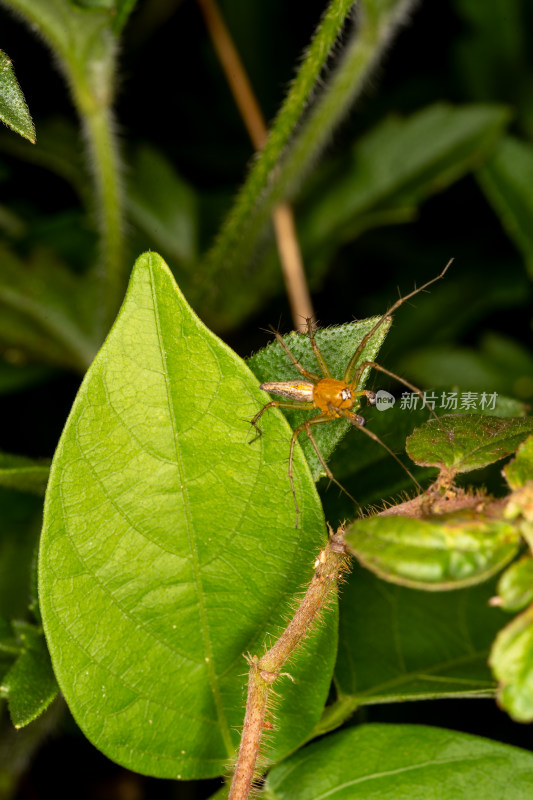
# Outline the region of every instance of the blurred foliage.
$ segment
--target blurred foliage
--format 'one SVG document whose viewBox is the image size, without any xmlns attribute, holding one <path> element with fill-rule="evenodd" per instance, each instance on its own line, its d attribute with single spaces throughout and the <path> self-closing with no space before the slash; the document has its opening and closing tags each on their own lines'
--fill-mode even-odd
<svg viewBox="0 0 533 800">
<path fill-rule="evenodd" d="M 243 357 L 270 341 L 260 329 L 279 322 L 281 332 L 292 327 L 269 224 L 261 229 L 247 258 L 225 262 L 223 274 L 206 257 L 255 158 L 195 4 L 189 0 L 46 0 L 4 0 L 0 8 L 0 46 L 11 89 L 20 101 L 19 82 L 36 127 L 35 146 L 6 128 L 0 131 L 0 400 L 2 408 L 0 451 L 35 457 L 51 457 L 79 381 L 102 342 L 108 326 L 127 268 L 142 249 L 160 250 L 199 316 L 216 327 Z M 382 364 L 428 391 L 455 388 L 477 392 L 497 392 L 521 402 L 520 413 L 528 412 L 533 399 L 532 297 L 533 255 L 533 6 L 525 0 L 454 0 L 449 4 L 419 4 L 356 107 L 348 112 L 320 157 L 312 159 L 290 190 L 319 321 L 325 326 L 382 313 L 397 297 L 436 274 L 453 255 L 455 262 L 444 281 L 397 314 L 380 356 Z M 300 4 L 224 1 L 220 4 L 267 119 L 275 118 L 326 4 L 320 0 Z M 0 617 L 38 625 L 38 611 L 31 589 L 31 564 L 39 528 L 40 500 L 35 495 L 47 468 L 5 455 L 0 501 Z M 122 166 L 115 169 L 116 195 L 125 201 L 111 228 L 125 242 L 110 242 L 108 211 L 113 201 L 102 200 L 94 167 L 100 151 L 90 145 L 89 107 L 97 95 L 75 47 L 94 47 L 93 32 L 104 32 L 97 55 L 111 76 L 101 105 L 106 114 L 114 102 L 118 143 Z M 408 488 L 408 479 L 381 449 L 352 430 L 331 461 L 334 473 L 360 501 L 377 503 Z M 75 111 L 47 48 L 9 12 L 33 7 L 41 13 L 49 5 L 55 9 L 44 39 L 64 44 L 60 62 L 70 84 Z M 392 413 L 369 415 L 369 424 L 396 452 L 421 416 L 402 414 L 398 407 Z M 5 92 L 0 112 L 6 124 L 32 138 L 31 119 L 21 103 L 22 127 Z M 328 517 L 332 522 L 353 510 L 333 486 L 324 498 Z M 117 277 L 102 291 L 101 271 L 114 260 Z M 334 53 L 319 71 L 321 86 L 338 64 Z M 372 375 L 368 387 L 395 390 L 388 378 Z M 78 20 L 73 49 L 65 33 L 71 20 Z M 525 738 L 514 728 L 509 738 L 521 744 Z M 78 77 L 86 94 L 74 88 Z"/>
</svg>

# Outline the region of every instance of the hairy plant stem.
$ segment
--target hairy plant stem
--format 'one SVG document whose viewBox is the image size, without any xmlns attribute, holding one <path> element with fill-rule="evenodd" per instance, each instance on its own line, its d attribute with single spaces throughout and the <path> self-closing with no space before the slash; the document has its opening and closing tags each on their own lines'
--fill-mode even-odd
<svg viewBox="0 0 533 800">
<path fill-rule="evenodd" d="M 330 535 L 329 542 L 320 553 L 315 563 L 315 572 L 304 596 L 290 622 L 274 645 L 260 658 L 256 656 L 248 656 L 249 669 L 248 690 L 245 716 L 240 746 L 228 800 L 246 800 L 253 786 L 262 734 L 265 727 L 269 695 L 272 686 L 280 675 L 283 667 L 287 661 L 304 640 L 320 613 L 337 591 L 338 580 L 342 572 L 346 571 L 348 563 L 342 533 Z"/>
<path fill-rule="evenodd" d="M 355 4 L 333 0 L 325 15 L 286 99 L 272 127 L 267 141 L 222 228 L 218 239 L 207 258 L 207 269 L 220 274 L 229 264 L 234 272 L 237 265 L 244 268 L 251 258 L 274 207 L 291 196 L 365 85 L 394 35 L 417 0 L 363 0 Z M 341 54 L 338 65 L 312 107 L 303 115 L 329 53 L 353 5 L 357 9 L 356 25 Z"/>
<path fill-rule="evenodd" d="M 237 106 L 254 147 L 258 152 L 263 147 L 268 137 L 267 126 L 240 57 L 215 0 L 196 0 L 204 16 L 209 32 Z M 306 319 L 315 317 L 300 249 L 292 207 L 287 203 L 281 203 L 273 209 L 272 217 L 277 247 L 295 329 L 303 333 L 307 330 Z"/>
<path fill-rule="evenodd" d="M 230 212 L 212 249 L 207 255 L 205 268 L 217 274 L 233 263 L 237 247 L 239 263 L 245 263 L 255 247 L 255 236 L 250 242 L 250 246 L 244 241 L 250 238 L 247 233 L 251 215 L 255 217 L 258 205 L 262 207 L 263 194 L 272 182 L 272 174 L 282 153 L 293 135 L 295 127 L 308 103 L 326 61 L 335 44 L 355 0 L 331 0 L 327 9 L 306 52 L 299 70 L 281 107 L 258 156 Z M 265 217 L 261 219 L 261 224 L 267 220 L 275 204 L 269 204 Z"/>
<path fill-rule="evenodd" d="M 95 191 L 94 204 L 100 235 L 100 257 L 98 278 L 100 286 L 100 339 L 105 335 L 122 301 L 127 280 L 123 235 L 123 205 L 120 160 L 115 136 L 112 109 L 116 68 L 117 42 L 112 29 L 114 20 L 107 11 L 86 11 L 65 0 L 48 0 L 40 3 L 33 0 L 0 0 L 0 2 L 13 10 L 44 38 L 56 57 L 69 86 L 73 101 L 80 118 L 88 149 L 88 165 L 93 178 Z"/>
<path fill-rule="evenodd" d="M 104 335 L 113 321 L 123 299 L 127 278 L 124 249 L 123 226 L 123 205 L 120 163 L 113 130 L 113 121 L 111 109 L 104 106 L 96 106 L 87 113 L 79 109 L 82 117 L 96 191 L 96 201 L 101 240 L 100 247 L 101 257 L 99 278 L 102 291 L 102 323 Z"/>
</svg>

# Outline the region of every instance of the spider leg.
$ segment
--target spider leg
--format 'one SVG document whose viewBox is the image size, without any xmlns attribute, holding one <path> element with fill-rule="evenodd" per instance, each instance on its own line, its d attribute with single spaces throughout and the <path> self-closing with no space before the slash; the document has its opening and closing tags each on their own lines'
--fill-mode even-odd
<svg viewBox="0 0 533 800">
<path fill-rule="evenodd" d="M 326 463 L 310 429 L 312 425 L 320 424 L 332 421 L 332 416 L 325 413 L 319 415 L 304 422 L 294 429 L 291 439 L 289 458 L 289 479 L 296 511 L 296 528 L 298 527 L 299 515 L 299 509 L 294 484 L 292 467 L 293 467 L 294 450 L 297 438 L 300 433 L 305 431 L 325 472 L 329 480 L 333 482 L 360 508 L 359 504 L 334 476 Z"/>
<path fill-rule="evenodd" d="M 422 401 L 424 407 L 428 408 L 429 412 L 435 419 L 439 419 L 433 408 L 426 401 L 423 393 L 420 389 L 404 379 L 373 361 L 364 361 L 358 367 L 353 379 L 351 386 L 355 388 L 357 385 L 363 372 L 367 367 L 371 367 L 381 372 L 405 385 L 413 392 L 419 395 Z"/>
<path fill-rule="evenodd" d="M 408 475 L 415 484 L 420 492 L 422 491 L 422 487 L 410 471 L 390 448 L 373 432 L 362 425 L 360 421 L 362 418 L 348 410 L 342 409 L 337 409 L 338 413 L 350 421 L 352 425 L 363 432 L 366 435 L 379 444 L 389 453 Z"/>
<path fill-rule="evenodd" d="M 308 334 L 313 351 L 318 364 L 322 372 L 324 377 L 331 378 L 332 376 L 322 355 L 317 345 L 314 333 L 313 324 L 312 318 L 307 318 L 306 321 L 308 330 Z"/>
<path fill-rule="evenodd" d="M 248 444 L 252 444 L 263 435 L 263 430 L 256 424 L 264 412 L 268 409 L 274 407 L 302 410 L 312 410 L 314 407 L 313 403 L 309 402 L 299 402 L 272 400 L 264 405 L 260 410 L 253 418 L 249 424 L 255 428 L 257 432 L 253 439 Z"/>
<path fill-rule="evenodd" d="M 289 358 L 294 367 L 305 377 L 309 380 L 316 383 L 321 380 L 320 376 L 305 369 L 296 358 L 281 336 L 272 326 L 271 330 L 274 334 L 278 342 Z"/>
<path fill-rule="evenodd" d="M 357 363 L 363 352 L 368 342 L 379 328 L 390 316 L 394 312 L 404 303 L 437 281 L 442 279 L 453 261 L 451 258 L 440 274 L 405 296 L 400 298 L 381 316 L 377 322 L 363 338 L 349 363 L 345 373 L 344 379 L 346 383 L 353 384 L 353 378 L 357 368 Z"/>
</svg>

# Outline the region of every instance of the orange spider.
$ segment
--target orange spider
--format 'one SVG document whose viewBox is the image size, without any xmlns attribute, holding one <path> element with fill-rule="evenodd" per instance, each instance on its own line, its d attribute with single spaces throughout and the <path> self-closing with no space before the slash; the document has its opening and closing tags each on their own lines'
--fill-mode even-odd
<svg viewBox="0 0 533 800">
<path fill-rule="evenodd" d="M 340 418 L 345 418 L 354 426 L 385 448 L 388 452 L 402 467 L 420 490 L 419 483 L 391 449 L 373 432 L 365 428 L 365 419 L 354 411 L 360 408 L 360 398 L 365 397 L 370 405 L 376 405 L 376 396 L 374 392 L 358 388 L 362 375 L 366 368 L 371 367 L 401 382 L 422 398 L 423 404 L 427 405 L 421 391 L 415 386 L 373 361 L 358 361 L 367 344 L 378 329 L 402 304 L 442 278 L 452 262 L 450 261 L 439 275 L 404 297 L 397 300 L 366 334 L 360 342 L 346 369 L 342 380 L 333 378 L 316 342 L 311 318 L 306 320 L 311 346 L 322 375 L 318 375 L 304 368 L 296 358 L 277 331 L 272 329 L 277 340 L 295 367 L 306 380 L 265 382 L 259 388 L 288 400 L 271 400 L 251 419 L 251 424 L 258 432 L 250 444 L 263 434 L 257 423 L 265 411 L 272 407 L 312 410 L 317 409 L 320 413 L 297 426 L 293 432 L 290 443 L 288 474 L 296 510 L 296 528 L 298 524 L 299 511 L 293 479 L 293 461 L 295 444 L 299 433 L 305 431 L 328 478 L 335 483 L 357 504 L 355 500 L 334 477 L 326 463 L 311 432 L 311 426 L 328 422 Z"/>
</svg>

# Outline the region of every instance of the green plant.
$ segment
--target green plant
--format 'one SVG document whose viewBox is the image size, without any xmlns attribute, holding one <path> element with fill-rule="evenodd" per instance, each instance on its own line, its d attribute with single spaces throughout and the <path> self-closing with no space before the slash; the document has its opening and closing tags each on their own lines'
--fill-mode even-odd
<svg viewBox="0 0 533 800">
<path fill-rule="evenodd" d="M 407 310 L 386 341 L 399 341 L 398 369 L 425 388 L 444 412 L 442 398 L 469 392 L 485 396 L 484 413 L 447 415 L 426 422 L 427 412 L 400 407 L 373 416 L 368 426 L 399 451 L 405 443 L 425 492 L 398 503 L 409 482 L 387 454 L 343 421 L 317 429 L 316 441 L 335 474 L 357 499 L 381 512 L 357 519 L 348 499 L 315 487 L 324 471 L 309 441 L 294 450 L 293 478 L 301 516 L 297 532 L 286 464 L 291 431 L 301 420 L 296 411 L 262 417 L 263 437 L 250 445 L 250 422 L 265 400 L 258 383 L 294 378 L 287 356 L 275 341 L 244 362 L 191 310 L 222 332 L 233 331 L 281 289 L 275 254 L 264 230 L 277 203 L 297 196 L 300 243 L 315 287 L 328 267 L 363 231 L 411 220 L 426 199 L 475 170 L 480 183 L 529 264 L 527 223 L 529 144 L 508 138 L 509 110 L 497 100 L 466 104 L 433 103 L 410 114 L 378 122 L 336 156 L 315 161 L 413 5 L 405 0 L 367 0 L 359 6 L 358 25 L 350 28 L 351 3 L 334 0 L 328 6 L 272 127 L 211 249 L 202 246 L 200 226 L 206 198 L 174 171 L 160 149 L 140 144 L 128 154 L 134 179 L 125 185 L 111 114 L 119 39 L 134 3 L 2 0 L 41 31 L 66 75 L 89 149 L 88 165 L 80 161 L 70 127 L 43 126 L 44 145 L 34 156 L 9 133 L 0 142 L 4 154 L 38 161 L 70 180 L 85 205 L 68 236 L 56 232 L 53 247 L 34 243 L 21 206 L 0 209 L 3 236 L 0 269 L 0 342 L 4 358 L 0 387 L 5 391 L 45 382 L 59 369 L 86 373 L 50 464 L 5 453 L 0 461 L 0 500 L 5 526 L 0 553 L 3 582 L 0 631 L 1 685 L 13 724 L 23 730 L 16 746 L 7 720 L 0 746 L 28 755 L 59 712 L 56 678 L 80 730 L 109 757 L 139 773 L 185 780 L 224 776 L 242 735 L 246 660 L 249 668 L 248 703 L 232 798 L 245 797 L 255 776 L 266 773 L 265 796 L 310 798 L 332 790 L 350 797 L 356 784 L 364 796 L 411 797 L 416 784 L 430 798 L 438 781 L 457 797 L 526 797 L 531 793 L 532 754 L 490 740 L 412 724 L 364 724 L 376 704 L 421 700 L 495 696 L 516 721 L 533 720 L 530 684 L 533 420 L 527 413 L 531 357 L 516 341 L 494 337 L 480 351 L 451 349 L 450 368 L 430 381 L 431 368 L 444 362 L 439 334 L 465 324 L 448 306 L 463 278 L 457 272 Z M 339 377 L 373 319 L 317 329 L 317 341 L 334 376 Z M 33 139 L 33 128 L 7 58 L 0 115 L 13 129 Z M 286 341 L 307 370 L 317 371 L 309 339 L 294 332 Z M 173 269 L 153 251 L 138 257 L 125 290 L 131 254 L 149 230 Z M 40 504 L 50 468 L 37 570 L 32 558 Z M 0 767 L 5 796 L 14 790 L 21 758 Z M 353 556 L 367 568 L 354 567 L 338 602 L 337 587 Z M 481 472 L 492 492 L 463 480 Z M 343 45 L 334 65 L 327 62 L 341 32 Z M 489 307 L 503 285 L 486 285 Z M 381 329 L 372 344 L 376 354 L 385 339 Z M 136 228 L 126 243 L 124 217 Z M 498 462 L 511 456 L 501 481 Z M 475 300 L 463 314 L 481 314 Z M 503 609 L 520 612 L 510 625 Z"/>
</svg>

